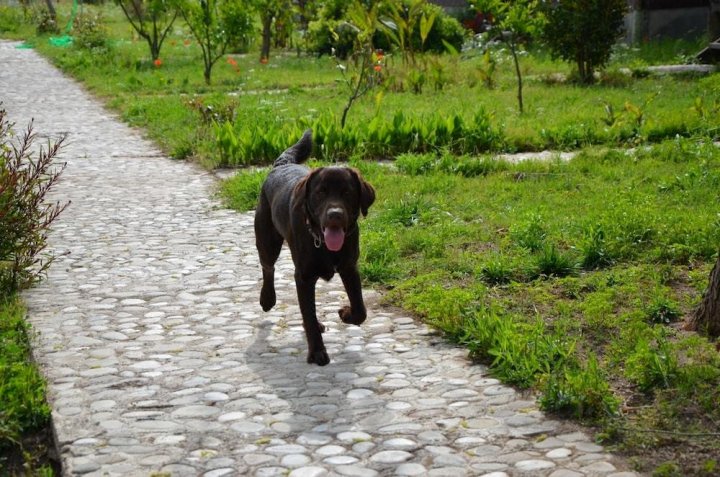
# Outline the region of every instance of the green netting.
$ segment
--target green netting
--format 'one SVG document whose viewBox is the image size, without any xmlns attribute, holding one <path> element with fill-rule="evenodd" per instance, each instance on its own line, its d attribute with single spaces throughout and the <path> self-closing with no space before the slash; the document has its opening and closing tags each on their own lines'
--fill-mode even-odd
<svg viewBox="0 0 720 477">
<path fill-rule="evenodd" d="M 16 46 L 16 49 L 30 49 L 34 48 L 34 44 L 33 46 L 32 44 L 27 42 L 24 42 Z"/>
<path fill-rule="evenodd" d="M 72 28 L 77 12 L 78 0 L 73 0 L 73 3 L 71 11 L 70 18 L 68 21 L 64 30 L 64 35 L 57 37 L 49 37 L 49 43 L 54 46 L 59 47 L 66 47 L 72 44 L 73 38 L 69 34 Z"/>
</svg>

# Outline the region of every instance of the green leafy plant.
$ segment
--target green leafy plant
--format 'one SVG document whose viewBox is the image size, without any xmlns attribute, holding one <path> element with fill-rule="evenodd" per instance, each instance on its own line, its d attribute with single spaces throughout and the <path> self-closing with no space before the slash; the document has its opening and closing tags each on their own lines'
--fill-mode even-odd
<svg viewBox="0 0 720 477">
<path fill-rule="evenodd" d="M 595 355 L 591 353 L 588 357 L 587 362 L 581 367 L 570 367 L 549 375 L 542 386 L 542 395 L 539 401 L 542 409 L 549 411 L 572 416 L 581 419 L 589 419 L 593 420 L 618 415 L 620 400 L 613 394 Z"/>
<path fill-rule="evenodd" d="M 643 391 L 648 392 L 657 387 L 666 388 L 672 385 L 678 374 L 678 362 L 674 350 L 665 335 L 665 331 L 660 327 L 655 327 L 652 336 L 639 336 L 634 351 L 626 360 L 626 375 L 632 381 Z"/>
</svg>

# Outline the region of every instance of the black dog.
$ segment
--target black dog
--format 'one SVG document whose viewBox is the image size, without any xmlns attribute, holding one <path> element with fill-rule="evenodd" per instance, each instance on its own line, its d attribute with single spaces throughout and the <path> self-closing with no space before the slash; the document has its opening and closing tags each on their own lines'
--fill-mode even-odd
<svg viewBox="0 0 720 477">
<path fill-rule="evenodd" d="M 359 233 L 357 221 L 361 212 L 365 216 L 375 199 L 375 191 L 354 169 L 343 167 L 325 167 L 313 170 L 301 165 L 309 157 L 312 148 L 311 131 L 307 130 L 296 144 L 284 151 L 274 163 L 274 167 L 263 185 L 255 217 L 256 244 L 263 273 L 263 284 L 259 301 L 264 311 L 270 310 L 276 303 L 274 284 L 274 266 L 280 253 L 283 241 L 287 241 L 295 267 L 295 282 L 308 345 L 307 362 L 324 366 L 330 362 L 321 334 L 325 327 L 317 321 L 315 301 L 315 286 L 319 277 L 329 281 L 338 271 L 351 303 L 339 310 L 340 319 L 347 324 L 361 325 L 366 318 L 366 309 L 363 300 L 357 262 L 359 255 Z"/>
</svg>

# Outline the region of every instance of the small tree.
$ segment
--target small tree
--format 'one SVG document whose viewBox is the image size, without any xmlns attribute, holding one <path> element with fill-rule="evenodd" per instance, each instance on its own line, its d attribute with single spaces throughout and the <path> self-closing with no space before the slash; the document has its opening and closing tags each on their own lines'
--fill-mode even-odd
<svg viewBox="0 0 720 477">
<path fill-rule="evenodd" d="M 290 0 L 257 0 L 256 6 L 260 16 L 262 30 L 261 37 L 262 39 L 260 55 L 260 61 L 264 63 L 269 60 L 272 37 L 272 28 L 275 21 L 285 13 L 290 11 L 292 7 Z"/>
<path fill-rule="evenodd" d="M 696 310 L 689 325 L 689 328 L 715 338 L 720 337 L 720 254 L 710 274 L 708 287 L 699 306 Z"/>
<path fill-rule="evenodd" d="M 580 80 L 587 84 L 594 82 L 594 73 L 597 68 L 602 68 L 609 60 L 612 48 L 617 40 L 627 6 L 627 0 L 564 0 L 560 1 L 545 2 L 543 10 L 547 19 L 547 23 L 543 32 L 543 37 L 555 58 L 560 58 L 569 62 L 575 62 Z"/>
<path fill-rule="evenodd" d="M 341 128 L 344 128 L 349 110 L 355 101 L 364 95 L 378 84 L 382 68 L 381 64 L 383 57 L 376 52 L 373 43 L 373 36 L 380 26 L 379 18 L 381 1 L 373 1 L 368 8 L 359 0 L 355 0 L 350 6 L 347 13 L 350 26 L 358 31 L 354 43 L 353 50 L 346 64 L 341 63 L 335 55 L 334 58 L 342 74 L 344 84 L 346 85 L 350 94 L 341 116 Z"/>
<path fill-rule="evenodd" d="M 201 0 L 197 2 L 193 0 L 179 0 L 177 5 L 181 14 L 186 22 L 202 51 L 204 67 L 204 77 L 207 84 L 211 83 L 212 67 L 226 52 L 229 47 L 244 40 L 248 32 L 236 27 L 243 23 L 251 6 L 248 1 L 240 0 Z"/>
<path fill-rule="evenodd" d="M 517 0 L 513 1 L 499 0 L 478 0 L 473 2 L 473 6 L 477 11 L 492 15 L 494 20 L 487 33 L 490 38 L 503 42 L 508 48 L 513 59 L 517 82 L 517 93 L 518 105 L 520 113 L 524 113 L 523 86 L 523 80 L 519 60 L 519 52 L 524 45 L 540 32 L 544 21 L 537 0 Z"/>
<path fill-rule="evenodd" d="M 139 36 L 145 39 L 149 48 L 152 61 L 159 59 L 162 45 L 167 35 L 171 29 L 178 14 L 178 10 L 174 8 L 169 0 L 114 0 L 121 8 L 128 21 Z"/>
</svg>

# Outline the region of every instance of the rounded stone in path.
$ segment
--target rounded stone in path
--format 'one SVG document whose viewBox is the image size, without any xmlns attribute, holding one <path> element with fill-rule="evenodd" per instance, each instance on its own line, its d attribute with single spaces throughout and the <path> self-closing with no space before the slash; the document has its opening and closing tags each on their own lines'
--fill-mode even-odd
<svg viewBox="0 0 720 477">
<path fill-rule="evenodd" d="M 423 475 L 427 470 L 423 465 L 416 463 L 405 463 L 398 466 L 395 471 L 395 475 L 404 476 L 414 476 Z"/>
<path fill-rule="evenodd" d="M 553 462 L 542 460 L 530 459 L 528 460 L 522 460 L 515 463 L 515 467 L 520 470 L 525 471 L 535 471 L 552 468 L 556 466 Z"/>
<path fill-rule="evenodd" d="M 375 477 L 379 475 L 378 471 L 364 467 L 353 465 L 348 465 L 344 466 L 339 466 L 334 469 L 338 474 L 349 477 Z"/>
<path fill-rule="evenodd" d="M 389 451 L 381 451 L 377 453 L 370 457 L 371 461 L 384 464 L 394 464 L 404 462 L 412 458 L 414 456 L 410 453 L 405 451 L 397 450 L 391 450 Z"/>
<path fill-rule="evenodd" d="M 303 467 L 295 469 L 289 473 L 289 477 L 322 477 L 327 475 L 328 471 L 321 467 L 317 467 L 312 466 L 308 467 Z"/>
</svg>

